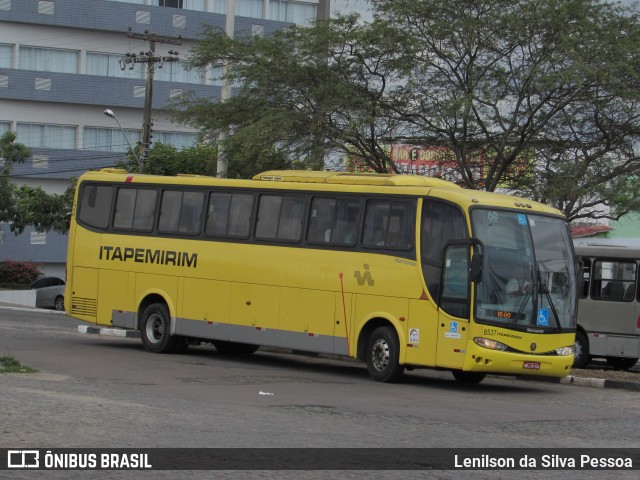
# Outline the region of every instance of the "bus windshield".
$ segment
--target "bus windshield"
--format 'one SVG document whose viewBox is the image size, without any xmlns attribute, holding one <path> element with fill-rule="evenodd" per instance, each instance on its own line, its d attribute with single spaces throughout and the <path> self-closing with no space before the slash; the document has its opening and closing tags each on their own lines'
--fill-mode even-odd
<svg viewBox="0 0 640 480">
<path fill-rule="evenodd" d="M 477 322 L 521 330 L 554 331 L 575 329 L 575 289 L 576 275 L 573 261 L 571 241 L 565 223 L 562 219 L 538 215 L 498 210 L 478 209 L 472 211 L 473 235 L 484 243 L 482 277 L 476 285 L 475 312 Z"/>
</svg>

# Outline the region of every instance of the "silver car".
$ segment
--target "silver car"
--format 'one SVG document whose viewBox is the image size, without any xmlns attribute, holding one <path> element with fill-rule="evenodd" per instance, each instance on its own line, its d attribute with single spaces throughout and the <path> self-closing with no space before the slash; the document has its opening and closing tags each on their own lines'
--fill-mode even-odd
<svg viewBox="0 0 640 480">
<path fill-rule="evenodd" d="M 64 297 L 65 281 L 57 277 L 42 277 L 31 284 L 30 288 L 36 290 L 36 307 L 54 309 L 60 311 L 64 311 Z"/>
</svg>

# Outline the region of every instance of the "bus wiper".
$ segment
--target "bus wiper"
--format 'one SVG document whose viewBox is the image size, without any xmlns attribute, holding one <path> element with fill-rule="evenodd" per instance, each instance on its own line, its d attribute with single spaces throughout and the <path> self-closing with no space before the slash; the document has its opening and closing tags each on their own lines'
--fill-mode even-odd
<svg viewBox="0 0 640 480">
<path fill-rule="evenodd" d="M 557 327 L 560 331 L 562 328 L 558 314 L 550 294 L 548 287 L 544 283 L 540 282 L 539 287 L 541 292 L 544 293 L 547 300 L 552 311 L 554 319 L 557 325 Z M 541 277 L 539 269 L 538 270 L 538 279 L 542 278 Z"/>
<path fill-rule="evenodd" d="M 520 299 L 517 305 L 517 311 L 513 319 L 509 325 L 509 329 L 516 325 L 522 314 L 524 314 L 524 310 L 528 302 L 530 297 L 532 297 L 533 285 Z"/>
</svg>

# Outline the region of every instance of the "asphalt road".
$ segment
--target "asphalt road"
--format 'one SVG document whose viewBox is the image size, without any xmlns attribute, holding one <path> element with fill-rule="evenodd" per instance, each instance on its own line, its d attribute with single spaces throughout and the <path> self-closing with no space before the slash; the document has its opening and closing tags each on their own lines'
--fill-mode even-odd
<svg viewBox="0 0 640 480">
<path fill-rule="evenodd" d="M 182 355 L 155 355 L 144 352 L 139 340 L 79 334 L 76 321 L 54 312 L 0 308 L 0 356 L 11 356 L 40 373 L 0 375 L 0 445 L 5 448 L 282 447 L 313 447 L 492 448 L 640 448 L 638 392 L 521 380 L 505 377 L 490 377 L 477 386 L 460 386 L 448 372 L 418 371 L 408 373 L 403 383 L 390 385 L 371 382 L 362 363 L 260 351 L 244 359 L 223 357 L 212 347 L 197 347 Z M 476 472 L 466 471 L 408 472 L 238 472 L 11 472 L 11 478 L 473 478 L 549 478 L 550 472 Z M 553 478 L 625 478 L 637 478 L 637 472 L 557 470 Z"/>
</svg>

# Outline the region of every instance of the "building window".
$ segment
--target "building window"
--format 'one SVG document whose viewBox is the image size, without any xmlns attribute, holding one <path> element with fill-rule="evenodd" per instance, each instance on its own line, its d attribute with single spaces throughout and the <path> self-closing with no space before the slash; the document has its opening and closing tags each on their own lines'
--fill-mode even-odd
<svg viewBox="0 0 640 480">
<path fill-rule="evenodd" d="M 175 8 L 183 8 L 183 0 L 155 0 L 158 4 L 159 6 Z"/>
<path fill-rule="evenodd" d="M 227 0 L 213 0 L 213 13 L 224 14 L 226 14 L 227 10 Z"/>
<path fill-rule="evenodd" d="M 121 63 L 123 55 L 114 54 L 91 52 L 87 52 L 86 61 L 86 74 L 113 77 L 143 79 L 143 72 L 142 65 L 133 63 L 127 64 Z"/>
<path fill-rule="evenodd" d="M 117 152 L 126 152 L 130 145 L 135 146 L 140 139 L 140 130 L 130 129 L 124 130 L 126 137 L 124 137 L 119 129 L 91 127 L 84 127 L 83 149 L 88 150 L 110 151 Z"/>
<path fill-rule="evenodd" d="M 12 63 L 13 45 L 9 44 L 0 44 L 0 68 L 12 68 Z"/>
<path fill-rule="evenodd" d="M 76 126 L 45 124 L 22 123 L 18 122 L 16 130 L 19 141 L 29 147 L 36 148 L 76 149 Z"/>
<path fill-rule="evenodd" d="M 206 83 L 216 86 L 222 86 L 222 81 L 223 71 L 222 67 L 218 66 L 212 66 L 210 69 L 208 76 L 207 74 L 207 79 Z"/>
<path fill-rule="evenodd" d="M 263 0 L 236 0 L 235 9 L 235 15 L 239 16 L 262 19 L 263 17 Z"/>
<path fill-rule="evenodd" d="M 157 67 L 154 71 L 154 80 L 198 84 L 204 84 L 204 72 L 200 69 L 192 69 L 190 70 L 186 68 L 186 63 L 181 61 L 175 62 L 166 62 L 162 64 L 162 68 Z"/>
<path fill-rule="evenodd" d="M 153 143 L 161 143 L 174 146 L 176 149 L 181 150 L 193 146 L 197 140 L 197 133 L 173 132 L 152 131 Z"/>
<path fill-rule="evenodd" d="M 270 0 L 270 6 L 271 20 L 300 24 L 308 24 L 317 18 L 317 5 L 313 4 L 294 2 L 282 0 Z"/>
<path fill-rule="evenodd" d="M 58 49 L 35 47 L 21 46 L 19 49 L 19 69 L 64 73 L 78 73 L 77 69 L 79 53 L 78 51 Z"/>
<path fill-rule="evenodd" d="M 124 3 L 130 3 L 134 4 L 143 5 L 146 3 L 146 0 L 109 0 L 112 1 Z"/>
<path fill-rule="evenodd" d="M 11 10 L 11 0 L 0 0 L 0 10 Z"/>
<path fill-rule="evenodd" d="M 11 122 L 4 121 L 0 121 L 0 136 L 4 135 L 7 132 L 11 129 Z"/>
</svg>

